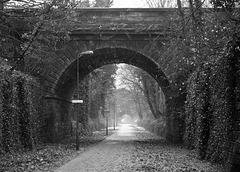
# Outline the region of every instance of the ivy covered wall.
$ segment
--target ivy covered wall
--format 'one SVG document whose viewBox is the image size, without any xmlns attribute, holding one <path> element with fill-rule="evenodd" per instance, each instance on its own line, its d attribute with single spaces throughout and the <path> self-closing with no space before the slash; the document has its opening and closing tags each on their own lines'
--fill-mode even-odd
<svg viewBox="0 0 240 172">
<path fill-rule="evenodd" d="M 191 149 L 195 149 L 197 152 L 200 159 L 208 159 L 214 162 L 218 162 L 228 164 L 230 164 L 231 170 L 234 171 L 233 168 L 239 170 L 240 168 L 240 162 L 235 160 L 240 159 L 240 153 L 235 150 L 239 145 L 240 131 L 239 102 L 240 86 L 239 88 L 240 78 L 240 39 L 236 36 L 229 43 L 228 50 L 226 56 L 220 59 L 216 62 L 212 64 L 208 63 L 203 64 L 200 68 L 193 73 L 189 80 L 187 91 L 187 98 L 185 106 L 185 120 L 186 128 L 184 136 L 184 141 L 186 146 Z"/>
<path fill-rule="evenodd" d="M 0 67 L 0 152 L 8 152 L 21 149 L 33 149 L 35 145 L 42 141 L 42 131 L 44 123 L 43 106 L 41 99 L 41 95 L 40 86 L 38 81 L 32 77 L 28 76 L 16 71 L 11 71 L 4 67 Z"/>
</svg>

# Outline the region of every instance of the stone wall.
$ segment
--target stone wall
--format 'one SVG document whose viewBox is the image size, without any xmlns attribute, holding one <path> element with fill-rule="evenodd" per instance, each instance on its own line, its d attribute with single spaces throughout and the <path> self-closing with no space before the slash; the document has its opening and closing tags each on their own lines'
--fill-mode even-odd
<svg viewBox="0 0 240 172">
<path fill-rule="evenodd" d="M 70 108 L 72 107 L 72 103 L 68 101 L 58 98 L 51 98 L 49 97 L 45 99 L 46 109 L 46 122 L 45 131 L 47 138 L 48 141 L 50 142 L 54 142 L 68 138 L 71 134 L 71 119 Z"/>
<path fill-rule="evenodd" d="M 240 170 L 240 61 L 239 56 L 238 56 L 237 71 L 238 71 L 236 74 L 236 82 L 237 86 L 235 90 L 236 96 L 236 108 L 235 112 L 233 125 L 233 129 L 231 132 L 230 137 L 228 151 L 229 149 L 228 159 L 228 163 L 227 170 L 231 172 L 239 172 Z"/>
</svg>

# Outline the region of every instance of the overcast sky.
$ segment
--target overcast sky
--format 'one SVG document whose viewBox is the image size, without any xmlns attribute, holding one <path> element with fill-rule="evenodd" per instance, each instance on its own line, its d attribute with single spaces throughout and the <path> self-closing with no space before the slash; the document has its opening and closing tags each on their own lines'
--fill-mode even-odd
<svg viewBox="0 0 240 172">
<path fill-rule="evenodd" d="M 146 5 L 146 1 L 144 4 L 144 0 L 113 0 L 113 4 L 112 8 L 142 8 L 147 7 Z"/>
</svg>

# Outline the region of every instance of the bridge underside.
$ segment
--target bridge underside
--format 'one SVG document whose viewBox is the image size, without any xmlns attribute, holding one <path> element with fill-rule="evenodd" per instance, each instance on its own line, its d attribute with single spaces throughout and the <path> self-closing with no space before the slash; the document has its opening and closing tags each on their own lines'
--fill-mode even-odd
<svg viewBox="0 0 240 172">
<path fill-rule="evenodd" d="M 79 58 L 80 70 L 80 81 L 88 74 L 93 71 L 93 70 L 105 65 L 111 64 L 124 63 L 133 65 L 142 69 L 148 72 L 159 84 L 165 91 L 167 91 L 169 84 L 168 80 L 165 75 L 156 63 L 155 63 L 148 58 L 141 54 L 135 51 L 129 49 L 121 48 L 105 48 L 99 49 L 93 51 L 93 55 L 83 55 Z M 76 86 L 76 60 L 64 71 L 59 79 L 55 89 L 55 93 L 57 97 L 61 97 L 68 100 L 71 98 L 73 91 Z"/>
<path fill-rule="evenodd" d="M 71 127 L 70 119 L 71 99 L 76 86 L 77 59 L 79 59 L 80 77 L 81 81 L 84 77 L 95 69 L 105 65 L 112 64 L 124 63 L 136 66 L 144 70 L 154 78 L 162 89 L 167 100 L 171 93 L 169 81 L 168 79 L 162 70 L 160 65 L 156 62 L 159 58 L 160 51 L 163 44 L 162 40 L 152 42 L 148 40 L 127 40 L 101 41 L 95 40 L 89 41 L 73 40 L 65 44 L 61 44 L 61 50 L 59 50 L 50 54 L 51 63 L 46 64 L 43 87 L 45 95 L 48 124 L 48 129 L 49 138 L 53 141 L 67 137 L 70 133 Z M 89 50 L 93 51 L 93 54 L 80 55 L 84 52 Z M 177 138 L 179 137 L 170 136 L 170 138 Z"/>
<path fill-rule="evenodd" d="M 71 41 L 63 43 L 58 43 L 58 50 L 54 52 L 49 53 L 45 64 L 43 64 L 43 87 L 46 103 L 47 132 L 52 141 L 60 140 L 68 135 L 71 127 L 70 120 L 71 99 L 76 85 L 76 62 L 79 58 L 80 76 L 80 81 L 89 73 L 95 69 L 108 64 L 119 63 L 124 63 L 136 66 L 144 70 L 148 73 L 156 80 L 163 91 L 167 100 L 171 93 L 170 85 L 168 79 L 162 69 L 162 62 L 167 60 L 164 51 L 167 47 L 163 46 L 168 42 L 169 30 L 168 24 L 170 18 L 176 15 L 175 9 L 148 9 L 142 10 L 134 9 L 82 9 L 77 12 L 78 23 L 77 21 L 74 27 L 74 31 L 70 35 Z M 173 135 L 178 132 L 171 131 L 168 138 L 178 138 Z M 93 51 L 93 55 L 80 55 L 87 51 Z"/>
<path fill-rule="evenodd" d="M 163 68 L 162 63 L 170 65 L 166 67 L 172 68 L 168 58 L 172 52 L 166 51 L 168 42 L 169 36 L 177 36 L 176 29 L 173 33 L 170 28 L 177 28 L 177 9 L 162 9 L 158 8 L 152 9 L 114 9 L 110 8 L 92 9 L 87 8 L 76 10 L 76 19 L 72 27 L 73 31 L 70 36 L 71 38 L 69 42 L 59 43 L 58 50 L 49 53 L 42 65 L 35 69 L 39 77 L 38 71 L 42 71 L 41 76 L 43 82 L 42 87 L 45 99 L 46 117 L 46 134 L 49 140 L 53 142 L 68 137 L 71 131 L 70 114 L 70 110 L 72 105 L 70 101 L 74 90 L 76 87 L 76 61 L 79 57 L 80 63 L 80 79 L 82 79 L 89 73 L 95 69 L 104 65 L 116 63 L 127 63 L 138 67 L 149 73 L 158 83 L 164 92 L 167 102 L 172 93 L 170 83 L 167 78 L 168 74 Z M 178 121 L 167 116 L 167 139 L 175 142 L 179 141 L 179 135 L 180 129 Z M 229 171 L 237 171 L 233 164 L 240 164 L 238 156 L 239 152 L 230 154 L 229 163 L 230 161 Z M 19 30 L 29 30 L 28 25 L 17 21 L 16 26 Z M 89 50 L 94 51 L 94 55 L 84 55 L 80 57 L 81 53 Z M 230 133 L 237 136 L 239 136 L 239 126 L 235 125 L 236 133 Z M 231 152 L 233 148 L 230 144 L 228 147 Z M 188 8 L 184 12 L 189 13 Z M 238 142 L 234 149 L 237 149 Z"/>
</svg>

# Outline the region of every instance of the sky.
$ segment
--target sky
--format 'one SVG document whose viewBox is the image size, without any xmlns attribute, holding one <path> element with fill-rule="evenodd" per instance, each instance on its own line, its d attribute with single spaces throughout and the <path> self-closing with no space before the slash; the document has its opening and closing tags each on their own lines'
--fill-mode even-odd
<svg viewBox="0 0 240 172">
<path fill-rule="evenodd" d="M 146 0 L 113 0 L 113 4 L 112 8 L 142 8 L 147 7 L 146 4 L 146 2 L 143 2 Z"/>
</svg>

